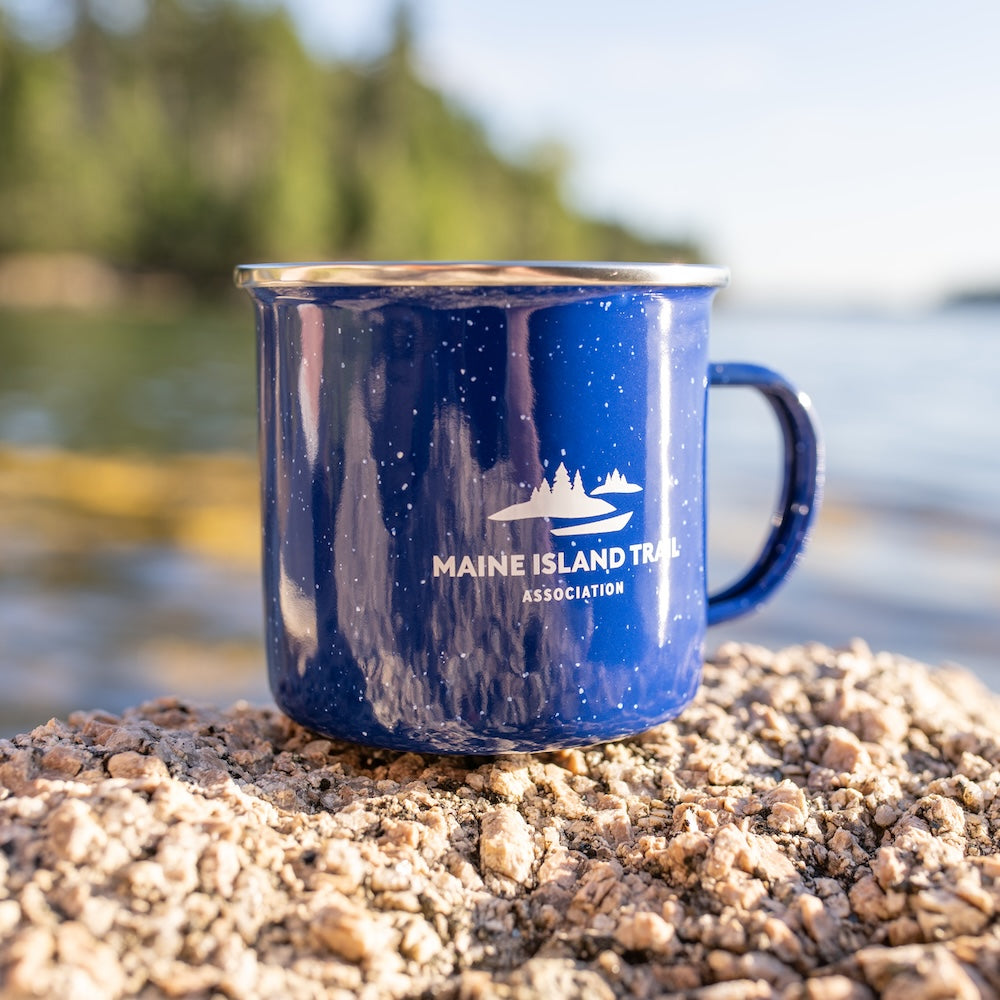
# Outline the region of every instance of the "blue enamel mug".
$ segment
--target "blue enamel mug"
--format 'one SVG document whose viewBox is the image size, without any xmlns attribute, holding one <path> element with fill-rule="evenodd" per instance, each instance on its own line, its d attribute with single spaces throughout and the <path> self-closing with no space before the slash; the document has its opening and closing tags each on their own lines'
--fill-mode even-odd
<svg viewBox="0 0 1000 1000">
<path fill-rule="evenodd" d="M 315 732 L 370 745 L 436 753 L 501 753 L 586 745 L 638 733 L 679 713 L 694 696 L 700 679 L 706 626 L 750 611 L 771 594 L 797 560 L 816 512 L 823 463 L 808 400 L 768 368 L 708 362 L 710 301 L 727 279 L 725 270 L 706 266 L 575 263 L 319 263 L 240 266 L 235 278 L 255 302 L 258 343 L 266 640 L 272 693 L 283 712 Z M 784 480 L 770 535 L 748 573 L 720 594 L 706 594 L 705 421 L 709 386 L 753 386 L 770 402 L 784 437 Z"/>
</svg>

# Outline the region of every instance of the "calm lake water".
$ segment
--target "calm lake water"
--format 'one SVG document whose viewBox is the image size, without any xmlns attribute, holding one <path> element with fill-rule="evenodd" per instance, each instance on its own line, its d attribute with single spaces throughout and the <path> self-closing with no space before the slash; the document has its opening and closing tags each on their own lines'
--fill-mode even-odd
<svg viewBox="0 0 1000 1000">
<path fill-rule="evenodd" d="M 713 360 L 747 360 L 775 367 L 811 396 L 825 437 L 827 460 L 826 500 L 809 550 L 793 577 L 760 613 L 710 632 L 709 647 L 731 637 L 777 646 L 813 640 L 839 645 L 854 637 L 931 663 L 960 662 L 1000 689 L 1000 310 L 954 310 L 915 315 L 796 315 L 741 312 L 721 304 L 713 333 Z M 258 573 L 252 559 L 224 557 L 208 548 L 177 543 L 184 532 L 147 496 L 150 512 L 121 533 L 93 527 L 93 500 L 44 489 L 45 500 L 26 500 L 16 461 L 0 488 L 0 579 L 0 734 L 17 731 L 79 707 L 119 709 L 164 692 L 223 704 L 240 697 L 266 702 Z M 247 504 L 254 497 L 255 387 L 252 317 L 250 307 L 155 316 L 0 314 L 0 445 L 15 455 L 38 448 L 113 454 L 123 461 L 171 463 L 174 453 L 228 453 L 245 459 Z M 776 485 L 779 436 L 767 406 L 749 390 L 714 390 L 711 396 L 709 426 L 710 583 L 720 587 L 750 560 L 765 531 Z M 114 486 L 100 504 L 114 510 Z"/>
</svg>

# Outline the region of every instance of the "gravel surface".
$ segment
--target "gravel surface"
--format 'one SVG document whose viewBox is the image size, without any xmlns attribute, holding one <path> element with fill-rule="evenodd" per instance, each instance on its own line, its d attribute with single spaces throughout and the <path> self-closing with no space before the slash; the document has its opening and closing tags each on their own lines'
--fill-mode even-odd
<svg viewBox="0 0 1000 1000">
<path fill-rule="evenodd" d="M 373 750 L 317 738 L 272 710 L 238 705 L 226 712 L 162 698 L 118 716 L 81 712 L 0 744 L 0 997 L 71 998 L 438 998 L 687 997 L 707 1000 L 992 997 L 1000 993 L 1000 701 L 962 671 L 939 671 L 856 643 L 841 651 L 815 645 L 776 651 L 730 643 L 710 662 L 698 701 L 677 720 L 632 739 L 581 750 L 490 758 L 446 758 Z"/>
</svg>

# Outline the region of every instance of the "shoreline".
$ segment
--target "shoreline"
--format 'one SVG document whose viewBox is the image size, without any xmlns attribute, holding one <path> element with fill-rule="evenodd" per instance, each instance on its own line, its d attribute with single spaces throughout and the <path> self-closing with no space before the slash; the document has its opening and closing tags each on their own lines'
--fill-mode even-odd
<svg viewBox="0 0 1000 1000">
<path fill-rule="evenodd" d="M 6 995 L 308 997 L 549 998 L 560 995 L 817 1000 L 880 996 L 990 996 L 1000 989 L 1000 700 L 967 673 L 932 669 L 858 641 L 839 651 L 816 644 L 777 651 L 730 642 L 708 663 L 699 699 L 679 718 L 631 739 L 568 752 L 450 759 L 320 740 L 274 711 L 241 705 L 222 711 L 164 697 L 122 714 L 77 713 L 0 743 L 0 983 Z"/>
</svg>

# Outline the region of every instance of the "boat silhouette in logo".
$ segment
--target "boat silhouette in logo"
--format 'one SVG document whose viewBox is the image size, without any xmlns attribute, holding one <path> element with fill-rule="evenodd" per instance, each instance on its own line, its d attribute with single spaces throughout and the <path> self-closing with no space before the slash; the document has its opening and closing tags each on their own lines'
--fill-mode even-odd
<svg viewBox="0 0 1000 1000">
<path fill-rule="evenodd" d="M 624 528 L 633 515 L 632 511 L 621 512 L 611 503 L 597 495 L 627 494 L 641 492 L 642 487 L 632 483 L 616 469 L 605 477 L 604 481 L 588 494 L 583 484 L 581 473 L 577 470 L 572 480 L 564 463 L 560 463 L 550 484 L 545 478 L 532 491 L 530 498 L 489 515 L 489 519 L 497 521 L 512 521 L 538 517 L 578 522 L 570 525 L 550 528 L 551 534 L 559 536 L 612 533 Z"/>
</svg>

